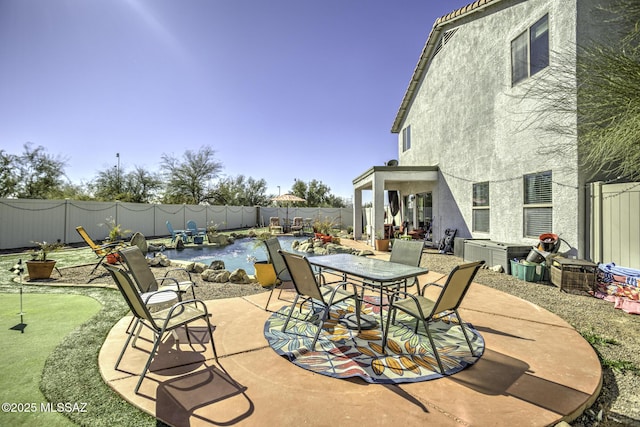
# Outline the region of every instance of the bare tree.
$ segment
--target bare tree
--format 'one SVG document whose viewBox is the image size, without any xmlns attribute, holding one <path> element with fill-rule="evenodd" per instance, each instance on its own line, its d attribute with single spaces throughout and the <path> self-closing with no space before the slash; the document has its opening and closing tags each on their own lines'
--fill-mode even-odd
<svg viewBox="0 0 640 427">
<path fill-rule="evenodd" d="M 609 7 L 599 9 L 599 21 L 611 28 L 621 28 L 623 33 L 610 33 L 611 40 L 567 49 L 562 52 L 554 52 L 553 71 L 545 74 L 534 82 L 530 82 L 522 98 L 523 105 L 533 99 L 532 108 L 523 107 L 523 113 L 526 117 L 522 122 L 522 127 L 527 128 L 534 126 L 548 141 L 539 151 L 561 155 L 578 152 L 579 166 L 590 172 L 590 178 L 600 177 L 640 180 L 640 77 L 640 3 L 636 0 L 617 0 Z M 566 143 L 577 140 L 577 145 Z"/>
<path fill-rule="evenodd" d="M 162 165 L 166 179 L 166 189 L 164 197 L 164 202 L 175 203 L 185 203 L 198 204 L 208 199 L 213 188 L 213 181 L 219 174 L 222 169 L 222 164 L 215 160 L 215 152 L 210 146 L 205 146 L 196 151 L 187 150 L 184 154 L 181 160 L 172 155 L 162 154 Z"/>
</svg>

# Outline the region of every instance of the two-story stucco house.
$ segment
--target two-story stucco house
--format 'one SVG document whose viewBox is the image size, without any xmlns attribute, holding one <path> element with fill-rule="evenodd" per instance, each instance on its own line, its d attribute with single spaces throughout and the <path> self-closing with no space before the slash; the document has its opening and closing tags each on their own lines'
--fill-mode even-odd
<svg viewBox="0 0 640 427">
<path fill-rule="evenodd" d="M 553 80 L 556 73 L 566 76 L 566 69 L 575 69 L 577 58 L 576 47 L 604 38 L 610 31 L 595 12 L 606 0 L 480 0 L 436 20 L 429 35 L 391 128 L 392 133 L 398 134 L 398 165 L 374 166 L 354 179 L 354 226 L 356 238 L 381 231 L 384 223 L 384 190 L 398 190 L 400 195 L 402 219 L 410 222 L 412 227 L 431 226 L 434 241 L 442 238 L 445 228 L 456 228 L 459 237 L 480 238 L 526 245 L 535 244 L 542 233 L 555 232 L 572 247 L 573 255 L 584 257 L 586 240 L 586 185 L 590 175 L 580 167 L 576 132 L 548 133 L 543 130 L 544 123 L 557 121 L 570 128 L 577 124 L 577 114 L 554 112 L 540 104 L 540 95 L 529 97 L 545 81 Z M 373 230 L 364 230 L 361 207 L 363 190 L 373 191 Z M 577 102 L 577 90 L 568 102 Z"/>
</svg>

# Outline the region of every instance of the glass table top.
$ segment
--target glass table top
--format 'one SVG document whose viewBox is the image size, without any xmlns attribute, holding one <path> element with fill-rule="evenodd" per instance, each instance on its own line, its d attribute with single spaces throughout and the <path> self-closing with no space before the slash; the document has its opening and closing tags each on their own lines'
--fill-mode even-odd
<svg viewBox="0 0 640 427">
<path fill-rule="evenodd" d="M 421 267 L 416 267 L 378 259 L 349 254 L 332 254 L 323 256 L 309 257 L 308 259 L 311 264 L 316 266 L 378 282 L 392 282 L 428 273 L 428 269 Z"/>
</svg>

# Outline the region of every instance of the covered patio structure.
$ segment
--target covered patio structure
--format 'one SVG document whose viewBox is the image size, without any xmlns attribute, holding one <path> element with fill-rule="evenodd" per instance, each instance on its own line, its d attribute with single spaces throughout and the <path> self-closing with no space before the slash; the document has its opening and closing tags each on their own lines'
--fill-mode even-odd
<svg viewBox="0 0 640 427">
<path fill-rule="evenodd" d="M 430 194 L 431 204 L 431 212 L 430 217 L 431 221 L 436 221 L 438 209 L 438 193 L 439 171 L 438 166 L 374 166 L 363 173 L 353 180 L 354 194 L 354 208 L 353 212 L 354 236 L 355 240 L 363 240 L 363 232 L 369 243 L 373 246 L 376 235 L 384 233 L 385 215 L 385 202 L 384 197 L 385 191 L 398 191 L 401 208 L 399 214 L 403 221 L 408 221 L 411 229 L 417 228 L 420 222 L 418 209 L 413 209 L 414 202 L 418 194 Z M 372 211 L 370 223 L 365 224 L 363 218 L 362 195 L 363 189 L 372 191 Z"/>
</svg>

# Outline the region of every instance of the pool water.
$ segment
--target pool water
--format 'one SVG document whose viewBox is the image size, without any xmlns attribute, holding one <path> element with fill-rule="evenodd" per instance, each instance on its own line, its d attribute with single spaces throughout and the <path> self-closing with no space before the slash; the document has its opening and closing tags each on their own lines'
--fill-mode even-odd
<svg viewBox="0 0 640 427">
<path fill-rule="evenodd" d="M 206 245 L 200 246 L 188 247 L 181 251 L 173 249 L 168 249 L 162 252 L 171 260 L 189 261 L 200 262 L 208 265 L 215 260 L 220 260 L 224 261 L 226 270 L 231 271 L 241 268 L 251 275 L 255 274 L 253 262 L 248 260 L 248 256 L 254 256 L 257 261 L 266 261 L 268 257 L 265 245 L 262 241 L 251 238 L 237 239 L 233 244 L 222 246 L 210 246 Z M 290 236 L 279 236 L 278 239 L 283 250 L 290 251 L 294 240 L 302 241 L 306 239 L 303 238 Z"/>
</svg>

